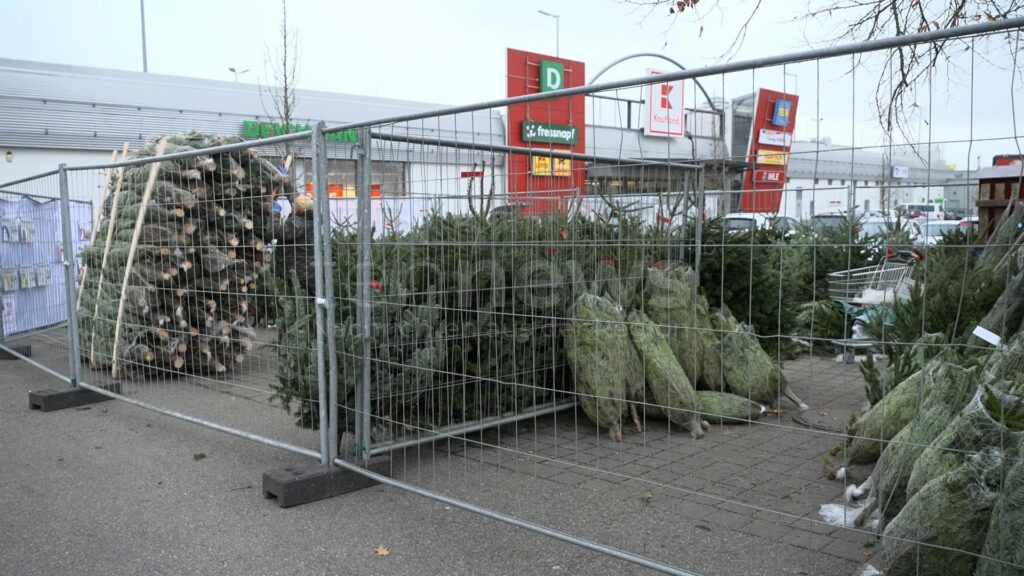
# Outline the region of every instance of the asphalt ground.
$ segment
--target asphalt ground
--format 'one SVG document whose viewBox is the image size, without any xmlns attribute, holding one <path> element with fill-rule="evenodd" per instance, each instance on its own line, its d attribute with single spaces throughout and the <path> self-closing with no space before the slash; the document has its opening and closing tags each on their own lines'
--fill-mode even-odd
<svg viewBox="0 0 1024 576">
<path fill-rule="evenodd" d="M 284 510 L 261 495 L 262 472 L 301 461 L 303 457 L 115 401 L 46 414 L 28 408 L 28 391 L 64 385 L 22 361 L 2 361 L 0 369 L 0 573 L 17 575 L 210 574 L 644 574 L 639 567 L 392 488 L 379 486 L 344 496 Z M 874 551 L 871 535 L 822 523 L 817 511 L 822 503 L 840 501 L 845 486 L 824 476 L 823 458 L 838 437 L 796 425 L 788 413 L 767 415 L 758 425 L 716 426 L 699 442 L 661 422 L 647 422 L 643 433 L 627 433 L 620 445 L 593 428 L 581 413 L 568 411 L 460 439 L 395 452 L 390 472 L 396 479 L 702 574 L 846 575 L 855 573 Z M 244 395 L 231 387 L 165 387 L 144 392 L 141 385 L 130 391 L 141 399 L 258 430 L 261 425 L 299 445 L 315 444 L 315 434 L 266 418 L 265 411 L 278 410 L 252 388 Z M 839 427 L 863 400 L 863 384 L 855 367 L 810 357 L 786 363 L 786 373 L 794 389 L 813 407 L 812 418 Z M 34 346 L 37 358 L 48 354 L 45 343 Z"/>
</svg>

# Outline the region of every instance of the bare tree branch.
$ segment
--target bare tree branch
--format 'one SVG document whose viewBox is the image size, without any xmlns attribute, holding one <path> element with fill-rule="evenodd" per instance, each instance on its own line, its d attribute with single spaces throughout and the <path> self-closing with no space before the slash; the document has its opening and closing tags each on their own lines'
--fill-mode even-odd
<svg viewBox="0 0 1024 576">
<path fill-rule="evenodd" d="M 280 43 L 272 49 L 268 46 L 265 52 L 265 66 L 271 79 L 271 85 L 264 87 L 270 99 L 270 110 L 264 105 L 265 112 L 276 119 L 281 127 L 279 134 L 295 132 L 297 128 L 295 121 L 295 112 L 298 101 L 296 89 L 298 77 L 298 66 L 299 54 L 298 33 L 288 27 L 287 0 L 281 0 Z M 285 142 L 282 147 L 282 157 L 292 156 L 293 152 L 292 142 Z"/>
<path fill-rule="evenodd" d="M 828 43 L 853 42 L 955 27 L 978 22 L 1004 19 L 1024 14 L 1024 0 L 808 0 L 805 14 L 796 18 L 821 29 L 827 24 L 840 26 L 838 32 L 829 38 Z M 888 133 L 895 130 L 905 136 L 919 107 L 917 103 L 916 83 L 942 61 L 949 62 L 949 52 L 955 48 L 971 49 L 971 44 L 962 40 L 942 40 L 929 44 L 896 48 L 886 56 L 877 83 L 874 102 L 877 116 Z M 704 14 L 697 9 L 729 9 L 750 10 L 749 2 L 732 0 L 622 0 L 627 3 L 648 8 L 652 12 L 660 5 L 676 18 L 685 17 L 702 23 Z M 733 40 L 725 54 L 728 58 L 734 55 L 745 39 L 753 18 L 762 6 L 758 0 L 743 23 L 733 34 Z M 1014 35 L 1007 33 L 1004 39 L 1009 45 Z"/>
</svg>

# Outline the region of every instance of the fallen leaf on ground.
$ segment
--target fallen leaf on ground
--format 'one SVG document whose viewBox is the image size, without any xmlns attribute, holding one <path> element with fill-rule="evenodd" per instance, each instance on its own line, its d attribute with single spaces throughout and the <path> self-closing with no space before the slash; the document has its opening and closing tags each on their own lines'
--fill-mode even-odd
<svg viewBox="0 0 1024 576">
<path fill-rule="evenodd" d="M 390 554 L 390 550 L 386 547 L 381 545 L 377 545 L 373 550 L 376 555 L 381 556 L 387 556 Z"/>
</svg>

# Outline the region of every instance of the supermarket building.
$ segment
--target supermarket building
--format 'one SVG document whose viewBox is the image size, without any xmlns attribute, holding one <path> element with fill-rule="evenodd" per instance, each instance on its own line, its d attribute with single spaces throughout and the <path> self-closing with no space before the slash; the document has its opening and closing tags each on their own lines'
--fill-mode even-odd
<svg viewBox="0 0 1024 576">
<path fill-rule="evenodd" d="M 0 183 L 55 169 L 58 164 L 89 165 L 110 162 L 112 152 L 127 142 L 132 150 L 155 136 L 189 130 L 254 139 L 285 131 L 271 119 L 273 107 L 269 93 L 258 85 L 145 73 L 0 59 Z M 623 159 L 620 165 L 587 164 L 586 191 L 650 197 L 658 193 L 679 191 L 687 170 L 667 164 L 711 160 L 726 168 L 720 192 L 709 195 L 708 214 L 738 210 L 739 169 L 743 168 L 750 123 L 744 117 L 749 95 L 730 101 L 701 102 L 698 108 L 686 108 L 686 138 L 646 137 L 632 117 L 623 126 L 619 109 L 601 115 L 599 99 L 588 105 L 586 130 L 587 154 Z M 466 175 L 478 174 L 486 163 L 488 183 L 492 172 L 499 197 L 506 185 L 505 156 L 485 148 L 506 144 L 507 119 L 502 111 L 486 110 L 379 128 L 423 140 L 449 140 L 475 143 L 478 149 L 425 146 L 412 143 L 391 142 L 374 148 L 373 185 L 380 196 L 406 198 L 411 202 L 444 199 L 457 204 L 466 191 Z M 883 184 L 891 179 L 893 163 L 885 154 L 860 150 L 855 154 L 829 142 L 795 142 L 781 212 L 801 217 L 846 207 L 848 179 L 859 180 L 856 200 L 859 207 L 881 207 Z M 332 126 L 433 111 L 446 106 L 402 100 L 301 90 L 292 131 L 321 120 Z M 355 185 L 354 132 L 344 131 L 328 135 L 328 184 L 342 196 L 350 196 Z M 892 202 L 921 197 L 940 197 L 954 173 L 939 159 L 931 170 L 912 155 L 902 162 L 911 178 Z M 101 170 L 82 175 L 72 188 L 73 198 L 94 201 L 102 184 Z M 297 182 L 303 182 L 309 151 L 304 141 L 291 151 L 298 159 L 291 170 Z M 666 165 L 637 166 L 638 158 Z M 270 155 L 284 156 L 284 151 L 270 151 Z M 634 110 L 644 104 L 636 99 Z"/>
</svg>

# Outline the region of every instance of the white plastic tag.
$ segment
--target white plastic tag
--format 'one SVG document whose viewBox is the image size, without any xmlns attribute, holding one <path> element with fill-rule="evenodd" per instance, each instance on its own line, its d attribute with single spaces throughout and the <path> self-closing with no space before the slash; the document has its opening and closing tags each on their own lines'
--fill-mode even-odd
<svg viewBox="0 0 1024 576">
<path fill-rule="evenodd" d="M 976 336 L 995 346 L 999 346 L 1001 342 L 1001 337 L 979 325 L 971 332 Z"/>
</svg>

